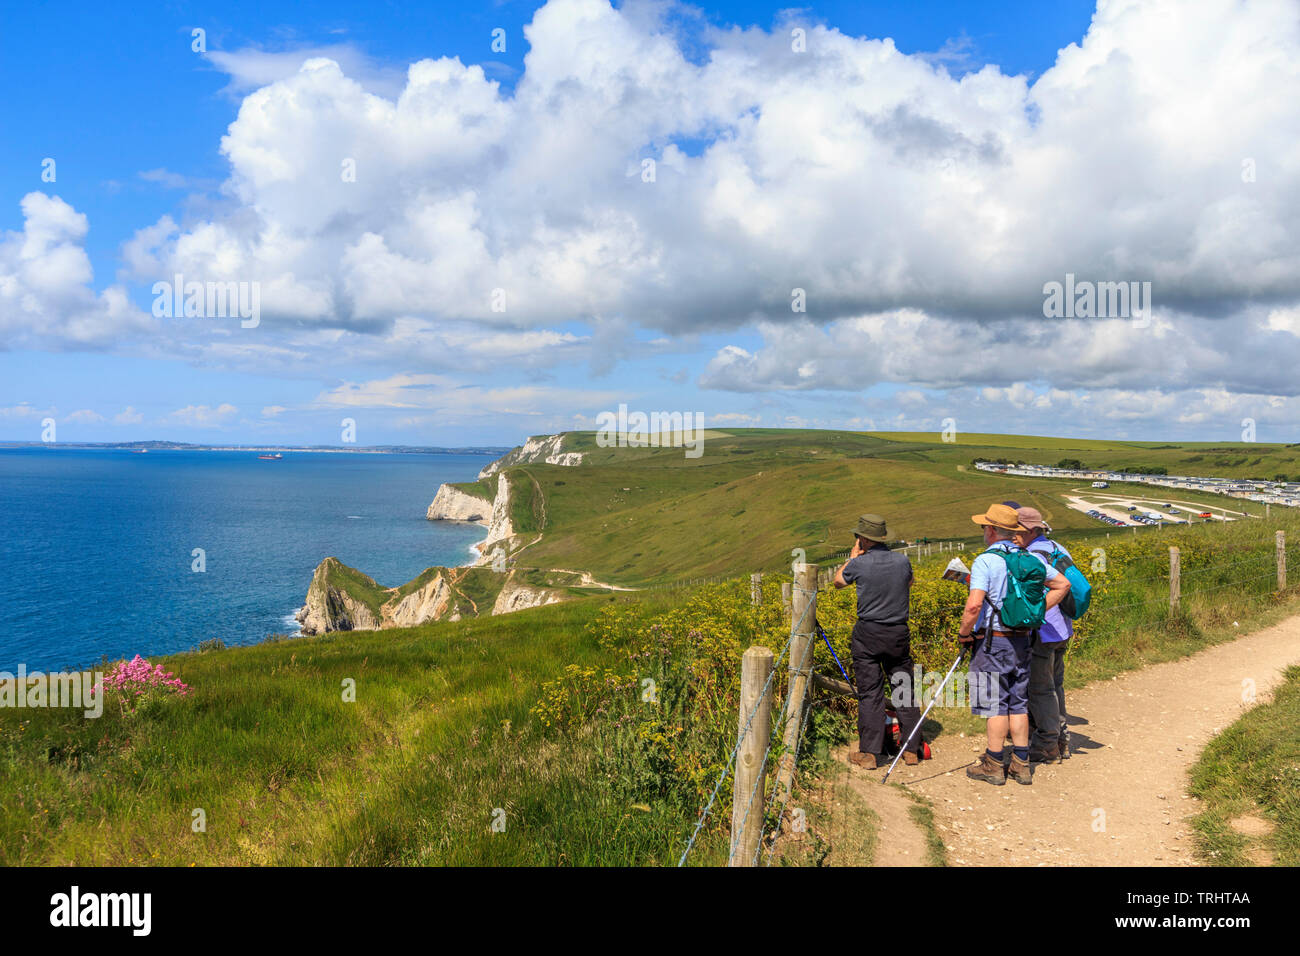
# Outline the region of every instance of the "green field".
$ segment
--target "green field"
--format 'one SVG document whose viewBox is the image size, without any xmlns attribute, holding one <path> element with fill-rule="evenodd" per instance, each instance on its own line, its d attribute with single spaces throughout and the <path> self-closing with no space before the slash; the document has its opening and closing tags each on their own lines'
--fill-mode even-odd
<svg viewBox="0 0 1300 956">
<path fill-rule="evenodd" d="M 1054 466 L 1061 458 L 1077 458 L 1090 468 L 1121 471 L 1134 466 L 1164 466 L 1169 474 L 1272 479 L 1279 473 L 1300 479 L 1300 443 L 1226 442 L 1201 442 L 1117 441 L 986 434 L 958 434 L 948 447 L 978 451 L 983 457 Z M 934 433 L 902 433 L 872 432 L 873 436 L 897 442 L 928 444 L 938 443 L 941 437 Z"/>
</svg>

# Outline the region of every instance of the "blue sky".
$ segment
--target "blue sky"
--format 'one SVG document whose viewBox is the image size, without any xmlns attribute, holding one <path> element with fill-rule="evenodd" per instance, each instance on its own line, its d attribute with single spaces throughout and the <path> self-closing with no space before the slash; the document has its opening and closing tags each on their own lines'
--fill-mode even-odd
<svg viewBox="0 0 1300 956">
<path fill-rule="evenodd" d="M 1152 139 L 1122 95 L 1134 77 L 1106 77 L 1116 62 L 1172 57 L 1193 68 L 1205 35 L 1173 36 L 1152 56 L 1148 26 L 1130 12 L 1087 43 L 1092 3 L 824 3 L 797 9 L 768 4 L 618 4 L 610 15 L 579 0 L 556 0 L 544 25 L 539 4 L 227 4 L 219 12 L 185 3 L 117 7 L 59 3 L 12 8 L 0 37 L 0 76 L 6 90 L 0 229 L 9 232 L 13 300 L 0 299 L 0 440 L 37 439 L 43 417 L 56 418 L 61 440 L 170 439 L 209 442 L 336 443 L 343 416 L 356 418 L 361 444 L 514 443 L 527 434 L 583 426 L 622 400 L 636 407 L 700 411 L 716 423 L 935 428 L 950 413 L 977 429 L 1232 438 L 1244 413 L 1282 429 L 1290 412 L 1280 361 L 1289 352 L 1295 297 L 1289 282 L 1227 281 L 1196 291 L 1195 250 L 1171 250 L 1186 268 L 1166 281 L 1180 307 L 1155 324 L 1189 345 L 1181 380 L 1157 381 L 1110 355 L 1097 373 L 1061 385 L 1052 369 L 1014 373 L 929 369 L 909 353 L 878 361 L 844 343 L 952 334 L 1012 343 L 1041 282 L 1075 267 L 1100 279 L 1156 272 L 1150 259 L 1116 252 L 1187 230 L 1181 209 L 1162 210 L 1127 236 L 1103 235 L 1022 275 L 916 293 L 951 254 L 978 278 L 979 241 L 944 250 L 947 221 L 964 215 L 938 174 L 920 181 L 914 220 L 937 232 L 901 243 L 896 265 L 888 244 L 854 259 L 851 249 L 893 228 L 888 179 L 926 150 L 949 149 L 940 173 L 971 183 L 1008 215 L 1042 219 L 1042 199 L 1001 194 L 999 177 L 1043 166 L 1054 151 L 1034 139 L 1040 109 L 1066 114 L 1090 95 L 1148 150 Z M 311 190 L 278 185 L 276 169 L 353 135 L 357 151 L 375 139 L 375 128 L 346 126 L 361 111 L 347 84 L 395 102 L 411 63 L 453 56 L 499 85 L 490 106 L 473 77 L 436 86 L 442 101 L 383 121 L 384 149 L 360 168 L 389 184 L 314 218 Z M 547 129 L 577 120 L 561 104 L 572 93 L 595 125 L 565 130 L 566 140 L 630 163 L 656 156 L 666 174 L 710 179 L 694 196 L 714 205 L 678 223 L 660 207 L 622 199 L 572 155 L 540 171 L 520 155 L 475 178 L 511 150 L 510 125 L 529 128 L 533 151 L 548 148 Z M 321 309 L 278 304 L 256 334 L 148 320 L 152 283 L 183 263 L 205 262 L 206 278 L 284 284 L 286 298 L 327 297 Z M 862 237 L 834 209 L 846 179 L 827 179 L 822 232 L 796 250 L 798 180 L 826 166 L 821 144 L 841 136 L 848 116 L 863 123 L 841 150 L 863 149 L 859 167 L 844 174 L 880 190 L 862 195 Z M 456 268 L 468 234 L 481 243 L 492 274 L 529 275 L 536 309 L 499 321 L 424 276 Z M 1280 337 L 1260 371 L 1225 368 L 1204 357 L 1229 330 L 1209 314 L 1227 312 Z M 779 292 L 752 289 L 755 251 L 794 263 L 788 284 L 810 283 L 807 328 L 786 322 Z M 571 311 L 544 299 L 544 287 L 570 267 L 543 245 L 515 248 L 516 237 L 543 222 L 567 255 L 588 256 Z M 443 133 L 414 143 L 411 131 L 443 110 L 459 111 L 467 136 L 494 122 L 507 131 L 466 161 Z M 1059 169 L 1087 190 L 1135 154 L 1086 150 Z M 1294 28 L 1264 2 L 1257 17 L 1232 19 L 1248 50 L 1254 29 L 1286 42 Z M 311 54 L 336 59 L 342 75 L 295 87 L 294 73 Z M 718 99 L 689 120 L 653 115 L 658 98 Z M 792 157 L 777 157 L 765 125 L 785 122 L 807 137 Z M 794 25 L 813 36 L 807 60 L 771 61 Z M 703 69 L 721 54 L 750 57 L 771 79 L 755 85 L 746 70 Z M 49 235 L 50 269 L 25 272 L 33 237 Z M 672 44 L 672 68 L 640 62 L 649 46 L 659 36 Z M 264 129 L 250 103 L 269 85 L 275 114 Z M 1295 252 L 1290 226 L 1264 251 L 1283 262 Z M 664 268 L 679 231 L 701 245 Z M 1242 157 L 1276 148 L 1242 128 Z M 533 61 L 524 31 L 536 18 L 544 48 Z M 1267 101 L 1253 108 L 1259 130 L 1278 125 Z M 439 225 L 411 239 L 420 204 Z M 1189 209 L 1225 199 L 1210 191 L 1185 197 Z M 775 180 L 791 161 L 809 165 L 786 184 Z M 497 199 L 520 187 L 521 175 L 537 199 Z M 516 99 L 516 86 L 529 74 L 539 94 Z M 59 199 L 59 205 L 19 205 L 34 192 Z M 1073 43 L 1079 63 L 1058 64 L 1058 51 Z M 204 53 L 191 50 L 193 28 L 206 30 Z M 41 181 L 45 157 L 57 162 L 55 182 Z M 125 317 L 114 287 L 145 319 Z M 94 276 L 86 282 L 72 259 L 83 254 Z M 261 270 L 281 253 L 292 268 Z M 291 139 L 298 119 L 313 145 Z M 920 333 L 909 308 L 935 324 Z M 1105 408 L 1093 426 L 1077 411 Z M 869 42 L 892 37 L 897 55 Z M 1141 397 L 1154 385 L 1170 404 Z M 788 361 L 807 342 L 810 362 Z M 338 275 L 354 265 L 341 300 Z M 507 50 L 489 47 L 499 27 Z M 824 128 L 802 128 L 821 112 Z"/>
</svg>

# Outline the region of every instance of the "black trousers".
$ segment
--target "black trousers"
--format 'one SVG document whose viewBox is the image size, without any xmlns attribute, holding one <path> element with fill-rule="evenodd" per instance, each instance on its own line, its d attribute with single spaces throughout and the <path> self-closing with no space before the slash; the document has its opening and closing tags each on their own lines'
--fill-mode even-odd
<svg viewBox="0 0 1300 956">
<path fill-rule="evenodd" d="M 900 727 L 900 743 L 906 740 L 920 720 L 920 688 L 913 688 L 913 661 L 910 651 L 910 632 L 907 624 L 883 624 L 859 620 L 852 631 L 851 653 L 854 664 L 858 706 L 858 727 L 861 753 L 881 754 L 885 752 L 885 697 L 897 686 L 902 699 L 896 709 Z M 922 741 L 919 732 L 911 744 L 914 752 L 920 752 Z M 895 675 L 905 675 L 905 681 L 901 677 L 895 685 Z M 885 682 L 886 674 L 891 682 L 887 689 Z"/>
</svg>

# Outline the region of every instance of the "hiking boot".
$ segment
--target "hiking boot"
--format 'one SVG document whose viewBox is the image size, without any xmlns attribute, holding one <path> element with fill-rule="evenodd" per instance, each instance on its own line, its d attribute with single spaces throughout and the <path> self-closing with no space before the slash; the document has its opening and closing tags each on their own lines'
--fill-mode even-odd
<svg viewBox="0 0 1300 956">
<path fill-rule="evenodd" d="M 1029 761 L 1021 761 L 1013 752 L 1007 772 L 1008 777 L 1023 785 L 1032 785 L 1032 773 Z"/>
<path fill-rule="evenodd" d="M 851 765 L 868 770 L 872 770 L 877 769 L 877 759 L 875 754 L 859 752 L 849 753 L 848 760 Z"/>
<path fill-rule="evenodd" d="M 915 766 L 920 763 L 920 757 L 916 752 L 912 751 L 903 752 L 903 761 L 906 765 Z"/>
<path fill-rule="evenodd" d="M 974 780 L 984 781 L 997 786 L 1005 785 L 1006 778 L 1006 768 L 1003 763 L 994 759 L 985 751 L 976 763 L 967 768 L 967 776 Z"/>
<path fill-rule="evenodd" d="M 1051 764 L 1061 762 L 1061 752 L 1057 746 L 1053 745 L 1052 747 L 1044 749 L 1032 748 L 1029 753 L 1029 762 Z"/>
<path fill-rule="evenodd" d="M 1059 741 L 1059 745 L 1060 758 L 1062 761 L 1070 758 L 1070 735 L 1068 731 L 1064 730 L 1060 733 Z"/>
</svg>

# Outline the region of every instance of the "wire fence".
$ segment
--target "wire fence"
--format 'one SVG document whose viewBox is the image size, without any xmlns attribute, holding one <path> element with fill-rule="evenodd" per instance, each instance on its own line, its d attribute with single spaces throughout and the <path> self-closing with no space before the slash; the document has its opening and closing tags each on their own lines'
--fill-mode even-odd
<svg viewBox="0 0 1300 956">
<path fill-rule="evenodd" d="M 815 590 L 798 621 L 792 623 L 790 636 L 776 657 L 763 689 L 746 717 L 745 723 L 739 732 L 737 740 L 700 815 L 678 863 L 679 867 L 684 865 L 696 842 L 727 778 L 732 774 L 740 748 L 747 736 L 760 709 L 770 705 L 770 694 L 781 664 L 785 659 L 796 636 L 811 614 L 815 613 Z M 764 771 L 760 770 L 756 780 L 755 792 L 764 779 Z M 766 768 L 766 760 L 771 748 L 770 740 L 761 767 Z M 729 860 L 735 857 L 735 834 Z M 786 693 L 786 706 L 788 707 L 790 695 Z M 745 819 L 747 820 L 749 809 L 747 805 Z M 809 654 L 813 644 L 808 642 Z"/>
<path fill-rule="evenodd" d="M 764 773 L 760 771 L 751 790 L 739 828 L 741 832 L 745 831 L 755 798 L 765 781 Z M 792 695 L 787 692 L 776 727 L 784 727 L 790 704 L 793 699 Z M 814 643 L 809 640 L 799 666 L 799 671 L 804 671 L 811 657 Z M 765 768 L 773 747 L 773 735 L 769 735 L 769 739 L 760 766 Z M 728 861 L 729 865 L 734 862 L 736 852 L 741 843 L 733 833 L 731 850 Z M 761 834 L 754 853 L 748 865 L 755 865 L 764 842 Z M 802 738 L 802 729 L 806 724 L 806 711 L 801 725 L 799 737 Z M 793 791 L 793 785 L 786 791 L 787 797 Z M 797 742 L 796 740 L 795 761 L 797 765 Z M 814 605 L 810 602 L 806 609 L 811 609 Z"/>
</svg>

